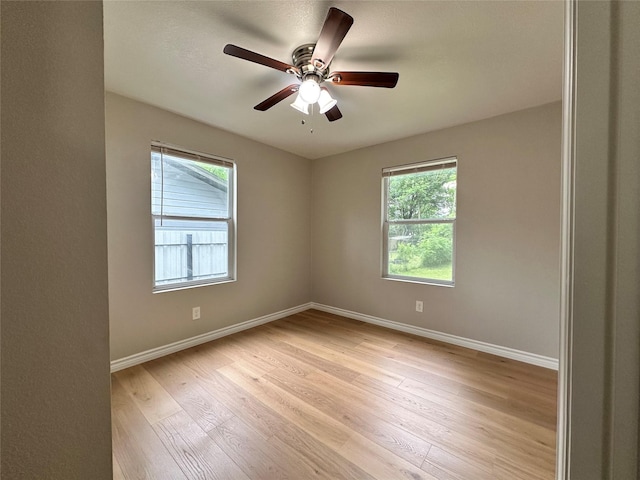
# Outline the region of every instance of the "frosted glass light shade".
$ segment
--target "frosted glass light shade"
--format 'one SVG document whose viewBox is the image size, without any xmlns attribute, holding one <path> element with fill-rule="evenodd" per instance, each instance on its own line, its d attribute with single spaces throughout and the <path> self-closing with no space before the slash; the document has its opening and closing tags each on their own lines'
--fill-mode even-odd
<svg viewBox="0 0 640 480">
<path fill-rule="evenodd" d="M 309 104 L 303 100 L 301 94 L 299 93 L 296 98 L 296 99 L 291 105 L 293 108 L 307 115 L 309 114 Z"/>
<path fill-rule="evenodd" d="M 315 80 L 310 78 L 303 81 L 299 89 L 299 97 L 302 97 L 302 100 L 309 104 L 313 104 L 317 102 L 321 94 L 321 89 L 319 85 Z"/>
<path fill-rule="evenodd" d="M 332 108 L 337 104 L 337 100 L 333 99 L 329 93 L 327 89 L 322 89 L 318 100 L 319 110 L 319 114 L 324 114 Z"/>
</svg>

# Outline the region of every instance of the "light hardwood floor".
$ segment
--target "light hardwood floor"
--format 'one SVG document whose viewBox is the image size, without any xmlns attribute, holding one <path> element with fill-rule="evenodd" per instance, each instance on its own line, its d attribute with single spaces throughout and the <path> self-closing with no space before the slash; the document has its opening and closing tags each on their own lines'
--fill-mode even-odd
<svg viewBox="0 0 640 480">
<path fill-rule="evenodd" d="M 553 371 L 428 340 L 314 310 L 309 311 L 115 373 L 112 377 L 114 479 L 215 479 L 236 480 L 377 479 L 503 480 L 554 479 L 557 374 Z"/>
</svg>

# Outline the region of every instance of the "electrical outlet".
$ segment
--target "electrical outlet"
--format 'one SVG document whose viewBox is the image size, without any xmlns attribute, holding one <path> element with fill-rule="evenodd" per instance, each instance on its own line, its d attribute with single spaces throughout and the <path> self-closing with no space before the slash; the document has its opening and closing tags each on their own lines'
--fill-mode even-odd
<svg viewBox="0 0 640 480">
<path fill-rule="evenodd" d="M 423 312 L 423 301 L 416 300 L 416 312 Z"/>
<path fill-rule="evenodd" d="M 193 307 L 192 312 L 192 320 L 196 320 L 200 319 L 201 314 L 200 309 L 200 307 Z"/>
</svg>

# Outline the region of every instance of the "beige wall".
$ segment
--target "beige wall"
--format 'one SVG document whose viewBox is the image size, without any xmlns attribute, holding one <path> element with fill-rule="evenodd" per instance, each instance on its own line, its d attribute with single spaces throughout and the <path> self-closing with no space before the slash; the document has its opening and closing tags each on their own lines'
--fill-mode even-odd
<svg viewBox="0 0 640 480">
<path fill-rule="evenodd" d="M 0 6 L 2 14 L 1 141 L 2 168 L 1 189 L 1 314 L 2 400 L 0 414 L 3 479 L 98 480 L 111 478 L 111 435 L 109 397 L 109 371 L 106 194 L 105 183 L 102 6 L 100 2 L 2 2 Z"/>
<path fill-rule="evenodd" d="M 313 233 L 313 300 L 327 305 L 554 358 L 558 357 L 559 311 L 559 274 L 561 107 L 560 102 L 313 161 Z M 381 168 L 444 157 L 458 157 L 458 214 L 456 228 L 456 284 L 454 288 L 385 280 L 381 279 Z M 415 300 L 424 300 L 424 313 L 415 312 Z"/>
<path fill-rule="evenodd" d="M 310 189 L 311 167 L 310 161 L 244 138 L 108 92 L 106 100 L 107 178 L 109 253 L 109 281 L 112 359 L 116 359 L 306 303 L 311 301 L 310 286 Z M 171 292 L 152 294 L 153 244 L 150 210 L 150 140 L 157 140 L 232 159 L 237 163 L 238 227 L 238 270 L 236 282 Z M 191 314 L 193 306 L 200 306 L 202 318 L 192 322 Z"/>
</svg>

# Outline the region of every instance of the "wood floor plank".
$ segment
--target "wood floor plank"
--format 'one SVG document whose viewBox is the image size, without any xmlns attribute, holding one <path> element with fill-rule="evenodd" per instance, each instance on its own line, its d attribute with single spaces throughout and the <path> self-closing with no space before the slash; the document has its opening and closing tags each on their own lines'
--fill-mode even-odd
<svg viewBox="0 0 640 480">
<path fill-rule="evenodd" d="M 125 478 L 124 474 L 117 459 L 116 460 L 115 455 L 112 455 L 113 473 L 113 479 L 116 480 L 124 480 Z"/>
<path fill-rule="evenodd" d="M 386 329 L 379 329 L 372 333 L 363 329 L 364 322 L 356 320 L 349 319 L 317 310 L 309 310 L 301 313 L 312 319 L 314 322 L 305 322 L 315 328 L 326 330 L 328 329 L 336 335 L 348 338 L 358 338 L 358 343 L 365 342 L 387 348 L 392 348 L 397 345 L 397 341 L 386 336 Z"/>
<path fill-rule="evenodd" d="M 253 350 L 243 348 L 235 338 L 235 335 L 217 340 L 217 349 L 224 355 L 228 357 L 233 358 L 234 362 L 243 362 L 259 374 L 263 374 L 278 368 L 278 366 L 269 361 L 262 358 Z"/>
<path fill-rule="evenodd" d="M 184 361 L 188 361 L 193 364 L 198 364 L 207 368 L 217 369 L 218 368 L 233 363 L 234 359 L 230 358 L 222 353 L 218 341 L 213 341 L 190 348 L 176 353 L 175 355 Z"/>
<path fill-rule="evenodd" d="M 402 353 L 395 349 L 389 349 L 363 342 L 354 349 L 366 353 L 375 358 L 382 358 L 390 360 L 390 365 L 401 364 L 423 371 L 429 372 L 435 370 L 444 377 L 472 387 L 505 397 L 512 397 L 533 396 L 547 403 L 554 403 L 557 396 L 555 385 L 555 378 L 552 384 L 546 377 L 536 378 L 514 366 L 506 364 L 498 364 L 487 362 L 483 363 L 477 359 L 470 359 L 465 357 L 430 360 L 427 354 L 430 346 L 425 342 L 423 355 Z M 411 376 L 414 380 L 425 381 L 418 376 Z"/>
<path fill-rule="evenodd" d="M 548 428 L 554 428 L 556 424 L 556 413 L 547 409 L 544 405 L 539 405 L 533 397 L 528 401 L 519 401 L 515 399 L 492 394 L 484 390 L 479 390 L 471 386 L 464 385 L 458 393 L 459 396 L 470 399 L 475 403 L 484 405 L 493 410 L 508 414 L 515 417 L 527 420 L 528 422 Z"/>
<path fill-rule="evenodd" d="M 464 479 L 485 480 L 494 480 L 493 465 L 493 461 L 490 469 L 486 470 L 471 462 L 466 459 L 460 458 L 446 449 L 435 445 L 430 450 L 425 461 L 451 474 L 456 478 Z M 424 470 L 428 471 L 430 470 L 423 467 Z"/>
<path fill-rule="evenodd" d="M 341 455 L 341 450 L 336 451 L 332 449 L 325 444 L 304 433 L 302 430 L 296 430 L 293 434 L 281 439 L 278 433 L 276 437 L 281 441 L 302 454 L 310 460 L 327 479 L 336 480 L 374 480 L 374 478 L 357 465 Z"/>
<path fill-rule="evenodd" d="M 478 358 L 479 352 L 469 348 L 446 343 L 441 341 L 419 337 L 403 332 L 392 331 L 389 335 L 394 336 L 398 338 L 398 345 L 393 348 L 401 351 L 416 352 L 419 354 L 423 353 L 425 344 L 429 344 L 429 357 L 438 357 L 444 360 L 445 358 L 462 359 L 460 358 L 474 359 Z M 362 328 L 366 329 L 376 329 L 375 326 L 366 324 Z"/>
<path fill-rule="evenodd" d="M 421 465 L 421 470 L 440 480 L 469 480 L 467 479 L 462 479 L 458 476 L 448 472 L 449 471 L 444 470 L 432 463 L 425 459 L 422 466 Z"/>
<path fill-rule="evenodd" d="M 195 480 L 249 480 L 249 478 L 191 418 L 186 412 L 179 412 L 174 415 L 156 423 L 153 427 L 172 457 L 180 467 L 187 478 Z"/>
<path fill-rule="evenodd" d="M 266 375 L 266 378 L 282 388 L 301 398 L 305 398 L 312 405 L 346 426 L 355 432 L 387 449 L 396 455 L 419 467 L 422 463 L 431 445 L 430 443 L 389 422 L 384 419 L 384 413 L 378 415 L 371 409 L 366 409 L 362 404 L 349 401 L 348 397 L 340 394 L 339 388 L 329 391 L 319 384 L 318 378 L 293 380 L 287 372 L 276 370 Z"/>
<path fill-rule="evenodd" d="M 351 435 L 351 431 L 342 424 L 314 407 L 306 401 L 302 400 L 263 378 L 257 378 L 237 364 L 227 366 L 220 369 L 220 373 L 258 399 L 264 404 L 285 418 L 293 424 L 299 427 L 333 449 L 338 450 L 348 439 Z"/>
<path fill-rule="evenodd" d="M 240 347 L 250 351 L 261 359 L 274 367 L 287 370 L 297 375 L 304 376 L 311 371 L 316 370 L 312 366 L 292 356 L 277 350 L 267 343 L 264 339 L 263 330 L 244 332 L 234 336 L 234 340 Z"/>
<path fill-rule="evenodd" d="M 266 329 L 266 334 L 269 336 L 270 346 L 275 349 L 290 356 L 294 356 L 303 361 L 308 365 L 317 369 L 325 372 L 337 378 L 344 379 L 348 381 L 354 379 L 361 374 L 347 367 L 333 363 L 317 355 L 311 353 L 293 344 L 287 343 L 281 334 L 274 330 Z"/>
<path fill-rule="evenodd" d="M 180 411 L 181 407 L 167 391 L 147 372 L 143 366 L 139 365 L 123 370 L 115 374 L 116 377 L 135 402 L 135 403 L 151 425 Z"/>
<path fill-rule="evenodd" d="M 384 393 L 388 386 L 378 383 L 378 389 L 367 388 L 365 383 L 354 384 L 351 389 L 346 386 L 344 394 L 362 409 L 366 408 L 369 412 L 378 412 L 387 420 L 433 445 L 437 445 L 465 457 L 471 463 L 482 469 L 491 471 L 496 452 L 494 448 L 486 442 L 479 441 L 475 431 L 463 428 L 457 428 L 461 419 L 453 419 L 449 417 L 449 422 L 442 424 L 452 413 L 442 408 L 432 406 L 425 413 L 424 406 L 414 399 L 406 405 L 407 397 L 392 397 Z M 323 385 L 323 380 L 312 376 L 308 379 Z M 419 405 L 423 408 L 413 408 Z"/>
<path fill-rule="evenodd" d="M 169 356 L 154 360 L 145 364 L 145 368 L 172 396 L 176 401 L 196 422 L 206 432 L 218 426 L 234 416 L 233 412 L 217 399 L 211 395 L 198 383 L 197 379 L 186 374 L 176 356 Z"/>
<path fill-rule="evenodd" d="M 350 335 L 340 335 L 340 332 L 333 330 L 331 334 L 317 325 L 314 317 L 305 315 L 305 311 L 293 317 L 288 318 L 281 322 L 289 332 L 293 332 L 301 336 L 311 340 L 315 343 L 322 345 L 332 344 L 349 348 L 354 348 L 365 339 L 356 333 Z"/>
<path fill-rule="evenodd" d="M 261 441 L 251 428 L 235 417 L 208 433 L 208 434 L 244 472 L 251 479 L 265 478 L 283 480 L 292 478 L 268 453 L 265 442 Z"/>
<path fill-rule="evenodd" d="M 514 437 L 527 444 L 543 446 L 555 450 L 555 426 L 540 426 L 525 419 L 513 415 L 514 411 L 501 411 L 498 403 L 488 406 L 483 401 L 477 402 L 480 397 L 462 396 L 451 396 L 435 390 L 428 385 L 411 380 L 406 380 L 398 389 L 423 399 L 433 405 L 438 405 L 460 414 L 458 421 L 454 419 L 454 423 L 460 423 L 464 420 L 473 425 L 478 425 L 478 435 L 481 435 L 480 431 L 495 431 L 506 438 Z"/>
<path fill-rule="evenodd" d="M 339 389 L 333 389 L 341 392 L 344 398 L 349 398 L 362 409 L 381 416 L 391 423 L 420 438 L 432 445 L 436 445 L 466 458 L 472 464 L 487 471 L 491 471 L 496 451 L 488 442 L 479 441 L 475 431 L 457 427 L 461 420 L 451 418 L 451 412 L 437 406 L 431 406 L 427 413 L 419 408 L 413 408 L 414 404 L 405 405 L 406 397 L 402 398 L 398 401 L 393 397 L 384 394 L 385 389 L 393 390 L 377 381 L 379 389 L 366 388 L 364 383 L 343 386 Z M 321 385 L 326 385 L 326 379 L 321 378 L 317 375 L 311 375 L 308 380 Z M 442 424 L 447 418 L 451 419 L 448 423 Z"/>
<path fill-rule="evenodd" d="M 259 401 L 215 370 L 207 368 L 205 363 L 191 363 L 188 359 L 184 365 L 187 370 L 186 374 L 195 377 L 201 386 L 214 398 L 220 402 L 236 416 L 248 424 L 262 436 L 265 440 L 282 430 L 282 418 Z"/>
<path fill-rule="evenodd" d="M 420 480 L 552 480 L 555 475 L 555 436 L 557 372 L 422 338 L 316 310 L 310 310 L 113 374 L 112 404 L 114 479 L 234 479 Z"/>
<path fill-rule="evenodd" d="M 464 378 L 466 384 L 479 389 L 493 388 L 498 390 L 486 390 L 492 393 L 504 396 L 508 394 L 515 396 L 519 395 L 538 396 L 553 404 L 557 395 L 555 386 L 557 374 L 547 369 L 531 370 L 530 366 L 525 366 L 520 362 L 510 361 L 486 354 L 478 358 L 478 353 L 458 346 L 459 351 L 468 352 L 464 355 L 456 355 L 457 351 L 449 345 L 431 341 L 415 342 L 401 346 L 396 343 L 391 347 L 385 348 L 370 343 L 363 337 L 359 337 L 360 342 L 354 349 L 367 351 L 367 347 L 378 349 L 373 353 L 379 357 L 386 358 L 420 369 L 433 370 L 435 366 L 437 371 L 452 379 Z M 394 349 L 396 347 L 413 349 L 411 354 L 404 354 Z M 307 315 L 311 318 L 320 319 L 321 315 L 304 312 L 298 315 Z M 322 329 L 317 325 L 305 325 L 308 330 Z M 354 335 L 360 334 L 354 329 L 344 328 L 344 332 L 355 331 Z M 508 378 L 508 385 L 503 381 Z M 540 376 L 540 381 L 535 380 Z"/>
<path fill-rule="evenodd" d="M 307 337 L 302 336 L 286 342 L 295 342 L 296 346 L 333 363 L 346 367 L 362 375 L 366 375 L 397 387 L 406 377 L 394 373 L 375 365 L 369 364 L 349 355 L 318 343 L 315 343 Z"/>
<path fill-rule="evenodd" d="M 516 459 L 499 457 L 497 458 L 494 473 L 496 480 L 545 480 L 555 478 L 555 469 L 553 469 L 549 466 L 545 468 L 537 468 L 533 467 L 526 462 L 522 462 Z"/>
<path fill-rule="evenodd" d="M 358 465 L 379 480 L 399 479 L 418 480 L 437 480 L 437 478 L 415 466 L 411 463 L 401 458 L 394 455 L 389 455 L 386 449 L 360 435 L 355 435 L 342 447 L 341 454 Z"/>
<path fill-rule="evenodd" d="M 450 376 L 441 370 L 436 374 L 429 370 L 397 361 L 394 359 L 382 357 L 362 350 L 357 349 L 348 350 L 342 347 L 332 346 L 326 348 L 332 348 L 344 355 L 353 358 L 370 365 L 376 365 L 403 378 L 407 378 L 414 379 L 453 393 L 458 393 L 464 385 L 460 380 L 460 376 Z"/>
<path fill-rule="evenodd" d="M 122 470 L 124 478 L 128 480 L 156 480 L 161 479 L 182 480 L 187 478 L 179 467 L 170 456 L 164 454 L 164 446 L 151 427 L 142 413 L 120 383 L 117 378 L 112 378 L 112 417 L 113 453 Z"/>
<path fill-rule="evenodd" d="M 483 364 L 490 365 L 494 369 L 499 369 L 503 368 L 512 371 L 517 371 L 525 375 L 531 379 L 540 379 L 544 381 L 544 386 L 549 387 L 557 385 L 557 371 L 549 368 L 541 368 L 531 369 L 529 364 L 524 363 L 485 352 L 478 352 L 476 358 Z"/>
<path fill-rule="evenodd" d="M 236 417 L 235 417 L 208 433 L 216 442 L 245 472 L 251 479 L 267 479 L 282 480 L 289 479 L 293 480 L 304 479 L 322 478 L 321 473 L 317 471 L 293 449 L 282 442 L 272 439 L 266 442 L 260 441 L 253 430 L 246 424 Z"/>
<path fill-rule="evenodd" d="M 365 471 L 338 455 L 342 447 L 352 434 L 348 428 L 303 401 L 272 384 L 263 378 L 255 378 L 252 374 L 236 364 L 219 369 L 221 373 L 243 388 L 291 422 L 291 426 L 287 431 L 274 435 L 281 441 L 293 448 L 297 448 L 322 472 L 332 479 L 342 479 L 363 480 L 371 478 Z"/>
</svg>

